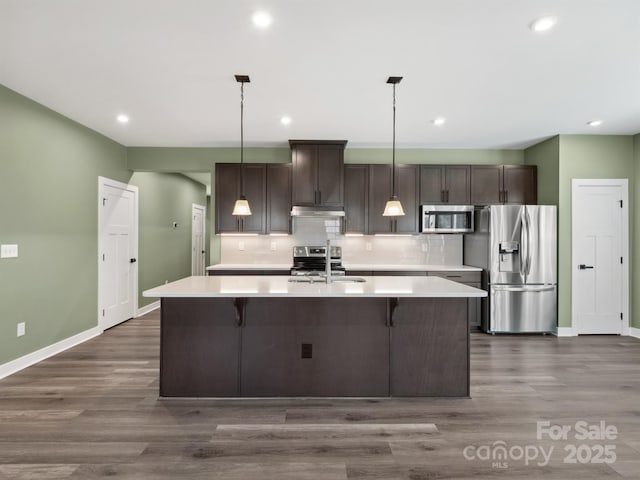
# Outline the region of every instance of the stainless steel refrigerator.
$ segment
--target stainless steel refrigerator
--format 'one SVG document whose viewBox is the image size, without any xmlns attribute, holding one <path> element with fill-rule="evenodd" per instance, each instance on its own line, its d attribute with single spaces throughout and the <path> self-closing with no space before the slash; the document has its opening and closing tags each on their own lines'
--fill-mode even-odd
<svg viewBox="0 0 640 480">
<path fill-rule="evenodd" d="M 483 268 L 483 286 L 490 294 L 483 301 L 482 330 L 491 333 L 557 332 L 557 207 L 533 205 L 495 205 L 476 209 L 474 233 L 464 235 L 464 264 Z"/>
</svg>

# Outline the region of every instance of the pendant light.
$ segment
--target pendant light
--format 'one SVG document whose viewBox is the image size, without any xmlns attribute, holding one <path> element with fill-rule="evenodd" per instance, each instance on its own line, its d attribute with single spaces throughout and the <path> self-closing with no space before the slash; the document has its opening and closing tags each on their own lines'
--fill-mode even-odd
<svg viewBox="0 0 640 480">
<path fill-rule="evenodd" d="M 392 217 L 399 216 L 404 216 L 405 214 L 402 206 L 396 195 L 395 184 L 395 175 L 396 171 L 395 162 L 395 148 L 396 126 L 396 85 L 401 81 L 403 77 L 389 77 L 386 83 L 393 85 L 393 133 L 392 156 L 392 194 L 390 198 L 386 203 L 383 214 L 383 216 L 388 216 Z"/>
<path fill-rule="evenodd" d="M 236 81 L 241 84 L 241 94 L 240 111 L 241 115 L 240 130 L 241 135 L 240 152 L 240 197 L 236 200 L 232 214 L 232 215 L 243 216 L 248 216 L 252 214 L 248 201 L 244 193 L 243 170 L 243 147 L 244 149 L 243 140 L 243 115 L 244 93 L 244 83 L 250 83 L 250 79 L 248 75 L 235 75 Z"/>
</svg>

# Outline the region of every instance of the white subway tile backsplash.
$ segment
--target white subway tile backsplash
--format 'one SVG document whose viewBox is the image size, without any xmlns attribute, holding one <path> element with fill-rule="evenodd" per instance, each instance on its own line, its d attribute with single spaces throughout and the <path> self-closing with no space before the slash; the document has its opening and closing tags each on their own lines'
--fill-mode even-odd
<svg viewBox="0 0 640 480">
<path fill-rule="evenodd" d="M 296 218 L 296 226 L 294 235 L 281 237 L 265 236 L 243 237 L 244 250 L 238 250 L 238 237 L 221 236 L 221 263 L 244 264 L 262 264 L 291 263 L 293 245 L 323 245 L 329 237 L 333 244 L 342 246 L 344 263 L 377 265 L 384 264 L 415 265 L 461 265 L 463 261 L 463 235 L 439 235 L 425 234 L 406 236 L 367 236 L 353 237 L 340 235 L 340 220 L 325 220 Z"/>
</svg>

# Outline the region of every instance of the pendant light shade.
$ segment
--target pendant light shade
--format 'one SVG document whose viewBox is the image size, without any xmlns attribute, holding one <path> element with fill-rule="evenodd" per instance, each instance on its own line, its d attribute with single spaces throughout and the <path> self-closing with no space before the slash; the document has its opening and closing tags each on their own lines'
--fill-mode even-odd
<svg viewBox="0 0 640 480">
<path fill-rule="evenodd" d="M 252 215 L 252 213 L 248 201 L 244 195 L 241 195 L 241 197 L 235 201 L 234 207 L 232 215 L 236 215 L 247 216 Z"/>
<path fill-rule="evenodd" d="M 403 77 L 389 77 L 386 83 L 393 84 L 393 133 L 392 156 L 392 194 L 390 198 L 386 203 L 383 214 L 383 216 L 393 217 L 400 216 L 404 216 L 405 214 L 402 206 L 396 195 L 395 186 L 395 173 L 396 169 L 395 164 L 395 148 L 396 126 L 396 94 L 395 96 L 396 85 L 401 81 Z"/>
<path fill-rule="evenodd" d="M 398 200 L 396 196 L 392 196 L 386 203 L 384 209 L 383 216 L 401 216 L 405 215 L 403 208 L 400 201 Z"/>
<path fill-rule="evenodd" d="M 248 200 L 244 194 L 243 167 L 243 146 L 243 117 L 244 95 L 244 83 L 250 83 L 250 79 L 248 75 L 235 75 L 236 81 L 241 84 L 241 94 L 240 111 L 241 115 L 240 130 L 241 135 L 240 152 L 240 197 L 236 200 L 232 214 L 235 216 L 247 216 L 252 215 Z"/>
</svg>

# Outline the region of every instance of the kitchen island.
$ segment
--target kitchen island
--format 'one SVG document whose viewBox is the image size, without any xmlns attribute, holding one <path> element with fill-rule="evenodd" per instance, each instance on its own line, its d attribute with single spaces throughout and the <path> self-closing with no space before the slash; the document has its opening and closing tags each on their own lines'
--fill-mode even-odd
<svg viewBox="0 0 640 480">
<path fill-rule="evenodd" d="M 364 282 L 337 281 L 329 284 L 292 282 L 285 276 L 216 276 L 212 277 L 189 277 L 144 292 L 144 296 L 161 298 L 160 396 L 168 397 L 368 396 L 424 396 L 469 397 L 469 330 L 467 324 L 467 299 L 486 296 L 485 291 L 437 277 L 393 277 L 381 276 L 363 277 Z"/>
</svg>

